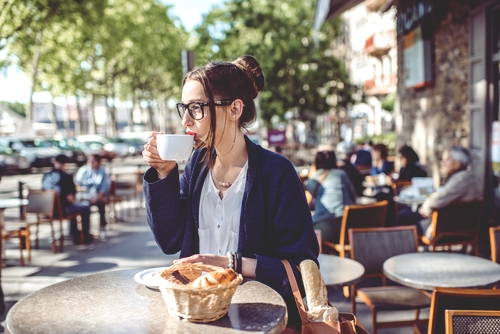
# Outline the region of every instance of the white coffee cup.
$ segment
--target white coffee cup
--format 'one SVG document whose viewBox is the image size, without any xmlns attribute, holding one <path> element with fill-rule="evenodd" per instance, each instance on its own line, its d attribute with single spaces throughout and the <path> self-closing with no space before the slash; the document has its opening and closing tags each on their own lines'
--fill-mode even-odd
<svg viewBox="0 0 500 334">
<path fill-rule="evenodd" d="M 157 134 L 156 136 L 157 146 L 158 152 L 162 160 L 174 161 L 179 162 L 184 162 L 188 161 L 193 150 L 194 139 L 193 135 L 165 134 Z"/>
</svg>

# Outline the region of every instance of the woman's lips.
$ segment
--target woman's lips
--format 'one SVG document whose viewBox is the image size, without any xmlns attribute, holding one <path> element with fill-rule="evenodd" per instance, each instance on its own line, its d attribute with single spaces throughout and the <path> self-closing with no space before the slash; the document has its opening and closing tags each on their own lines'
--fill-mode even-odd
<svg viewBox="0 0 500 334">
<path fill-rule="evenodd" d="M 197 133 L 196 133 L 192 131 L 188 131 L 190 130 L 186 131 L 186 134 L 191 135 L 193 135 L 195 138 L 196 140 Z"/>
</svg>

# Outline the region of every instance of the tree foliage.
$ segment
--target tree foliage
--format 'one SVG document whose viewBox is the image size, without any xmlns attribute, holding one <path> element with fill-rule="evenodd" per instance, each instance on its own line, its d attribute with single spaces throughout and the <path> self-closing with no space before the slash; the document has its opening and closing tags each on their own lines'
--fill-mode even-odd
<svg viewBox="0 0 500 334">
<path fill-rule="evenodd" d="M 327 21 L 323 26 L 316 43 L 312 25 L 314 15 L 315 1 L 309 0 L 294 0 L 283 2 L 268 0 L 231 0 L 220 8 L 212 10 L 204 19 L 203 23 L 196 30 L 199 40 L 196 50 L 197 65 L 212 59 L 233 59 L 243 54 L 251 54 L 255 56 L 263 69 L 266 79 L 266 86 L 261 95 L 261 117 L 267 124 L 275 114 L 282 118 L 287 111 L 292 110 L 302 119 L 311 118 L 320 113 L 342 109 L 352 102 L 353 87 L 349 84 L 348 75 L 341 61 L 334 56 L 332 43 L 340 34 L 340 20 Z"/>
</svg>

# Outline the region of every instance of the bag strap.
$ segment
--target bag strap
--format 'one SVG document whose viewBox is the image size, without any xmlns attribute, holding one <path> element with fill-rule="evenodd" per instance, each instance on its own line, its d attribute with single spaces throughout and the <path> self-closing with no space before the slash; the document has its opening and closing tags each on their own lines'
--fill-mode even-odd
<svg viewBox="0 0 500 334">
<path fill-rule="evenodd" d="M 297 283 L 291 267 L 289 262 L 285 259 L 281 260 L 285 268 L 290 284 L 295 302 L 297 306 L 298 311 L 301 318 L 302 325 L 309 323 L 306 313 L 305 309 Z"/>
<path fill-rule="evenodd" d="M 320 186 L 328 174 L 329 174 L 330 170 L 325 170 L 321 177 L 318 180 L 318 182 L 315 187 L 312 193 L 311 194 L 313 199 L 315 198 L 318 190 Z"/>
</svg>

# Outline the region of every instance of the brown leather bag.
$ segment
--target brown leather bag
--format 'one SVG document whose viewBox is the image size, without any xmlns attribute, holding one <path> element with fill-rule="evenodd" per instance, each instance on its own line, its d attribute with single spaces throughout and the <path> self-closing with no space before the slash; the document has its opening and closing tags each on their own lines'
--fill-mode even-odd
<svg viewBox="0 0 500 334">
<path fill-rule="evenodd" d="M 306 334 L 369 334 L 357 321 L 355 316 L 350 313 L 339 313 L 339 321 L 335 323 L 333 322 L 309 322 L 307 318 L 306 311 L 296 280 L 291 267 L 287 260 L 282 260 L 284 266 L 286 270 L 294 298 L 300 315 L 302 326 L 301 332 L 288 328 L 282 333 L 287 334 L 299 334 L 297 333 Z"/>
</svg>

